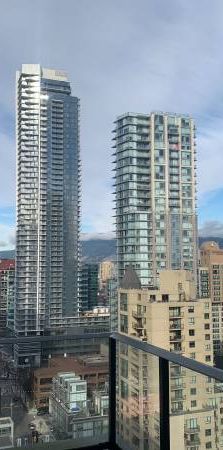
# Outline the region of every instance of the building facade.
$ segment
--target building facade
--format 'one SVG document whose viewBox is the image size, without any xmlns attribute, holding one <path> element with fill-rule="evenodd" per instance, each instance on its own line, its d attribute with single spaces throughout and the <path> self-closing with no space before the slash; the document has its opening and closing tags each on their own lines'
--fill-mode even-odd
<svg viewBox="0 0 223 450">
<path fill-rule="evenodd" d="M 75 373 L 70 372 L 66 373 L 59 373 L 53 380 L 53 387 L 50 399 L 50 411 L 52 415 L 53 423 L 56 428 L 59 432 L 63 433 L 63 437 L 72 437 L 76 443 L 80 440 L 89 438 L 93 440 L 89 442 L 92 443 L 101 442 L 102 436 L 106 436 L 108 432 L 108 392 L 103 390 L 96 391 L 92 394 L 89 394 L 88 383 L 82 380 Z"/>
<path fill-rule="evenodd" d="M 119 292 L 119 330 L 123 333 L 133 336 L 170 351 L 176 352 L 204 363 L 213 365 L 213 353 L 212 310 L 210 298 L 196 300 L 196 290 L 190 272 L 184 271 L 162 271 L 160 275 L 160 289 L 137 289 L 130 286 L 128 277 L 123 277 L 123 286 Z M 180 448 L 202 450 L 206 448 L 222 448 L 223 444 L 222 433 L 223 429 L 222 414 L 222 387 L 212 379 L 200 375 L 172 363 L 170 363 L 170 407 L 171 449 L 176 450 Z M 156 358 L 120 344 L 118 371 L 119 383 L 118 406 L 118 432 L 120 444 L 134 442 L 138 449 L 159 449 L 159 423 L 158 416 L 159 406 L 158 383 L 159 366 Z"/>
<path fill-rule="evenodd" d="M 34 371 L 33 378 L 32 393 L 33 391 L 33 399 L 35 406 L 38 410 L 49 410 L 49 399 L 51 395 L 53 386 L 53 378 L 55 378 L 59 372 L 73 372 L 83 380 L 87 381 L 88 392 L 92 392 L 95 390 L 100 391 L 104 389 L 108 379 L 108 359 L 100 354 L 92 353 L 89 355 L 79 355 L 75 357 L 71 356 L 63 356 L 51 357 L 48 361 L 48 367 L 42 367 Z"/>
<path fill-rule="evenodd" d="M 72 431 L 72 424 L 75 414 L 85 413 L 87 406 L 87 383 L 74 373 L 70 372 L 65 373 L 60 373 L 53 379 L 53 383 L 52 392 L 50 399 L 49 410 L 52 415 L 53 421 L 57 427 L 62 430 L 69 435 Z"/>
<path fill-rule="evenodd" d="M 102 288 L 106 285 L 107 281 L 114 278 L 116 274 L 116 266 L 114 261 L 109 260 L 105 260 L 100 263 L 99 270 L 99 285 L 100 289 L 104 289 Z"/>
<path fill-rule="evenodd" d="M 193 118 L 183 115 L 155 112 L 147 115 L 127 113 L 117 118 L 114 131 L 115 183 L 117 253 L 118 259 L 118 276 L 120 281 L 124 274 L 126 266 L 132 265 L 136 271 L 143 286 L 158 286 L 159 270 L 168 269 L 184 269 L 192 271 L 196 280 L 197 272 L 197 231 L 196 208 L 196 163 L 195 126 Z"/>
<path fill-rule="evenodd" d="M 21 71 L 17 73 L 17 115 L 16 124 L 17 146 L 17 212 L 16 257 L 15 308 L 15 329 L 17 333 L 25 335 L 41 334 L 46 327 L 56 326 L 62 318 L 77 313 L 79 308 L 78 296 L 79 224 L 79 172 L 80 168 L 79 159 L 79 99 L 71 95 L 71 86 L 66 74 L 60 71 L 42 68 L 38 65 L 23 65 Z"/>
<path fill-rule="evenodd" d="M 81 310 L 83 311 L 90 310 L 97 306 L 98 306 L 98 301 L 99 281 L 98 277 L 99 273 L 99 265 L 95 263 L 85 263 L 81 265 L 80 272 L 80 279 L 79 283 L 80 297 Z"/>
<path fill-rule="evenodd" d="M 14 296 L 15 274 L 15 261 L 12 259 L 4 259 L 0 261 L 0 328 L 1 330 L 7 327 L 13 329 L 14 317 Z"/>
<path fill-rule="evenodd" d="M 199 288 L 203 298 L 208 293 L 211 299 L 213 320 L 212 324 L 213 332 L 213 339 L 214 353 L 219 363 L 219 355 L 222 360 L 222 352 L 223 348 L 222 344 L 223 340 L 223 251 L 216 242 L 212 241 L 202 243 L 200 250 L 200 262 L 201 266 L 199 269 Z M 221 362 L 221 367 L 223 366 Z"/>
</svg>

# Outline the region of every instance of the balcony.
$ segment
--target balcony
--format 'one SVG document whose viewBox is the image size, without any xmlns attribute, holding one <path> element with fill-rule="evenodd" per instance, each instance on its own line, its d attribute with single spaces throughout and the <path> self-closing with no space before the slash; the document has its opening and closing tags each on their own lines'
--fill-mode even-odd
<svg viewBox="0 0 223 450">
<path fill-rule="evenodd" d="M 183 328 L 183 324 L 181 324 L 181 321 L 176 321 L 176 320 L 172 322 L 171 321 L 169 327 L 172 331 L 172 329 L 177 330 L 182 330 Z"/>
<path fill-rule="evenodd" d="M 201 426 L 197 425 L 192 428 L 185 427 L 185 433 L 188 434 L 193 434 L 200 431 L 200 427 Z"/>
<path fill-rule="evenodd" d="M 181 333 L 176 333 L 170 336 L 170 342 L 181 342 L 179 341 L 183 340 L 183 335 L 182 337 Z"/>
<path fill-rule="evenodd" d="M 218 420 L 222 406 L 221 402 L 223 377 L 223 371 L 141 341 L 120 333 L 93 333 L 83 332 L 76 334 L 63 330 L 59 334 L 38 336 L 32 331 L 29 336 L 0 337 L 0 379 L 1 383 L 0 422 L 0 430 L 7 418 L 11 417 L 14 426 L 10 428 L 11 446 L 30 447 L 42 450 L 67 450 L 72 448 L 99 449 L 131 449 L 147 447 L 162 450 L 170 450 L 174 449 L 173 442 L 177 435 L 179 449 L 186 445 L 203 445 L 202 438 L 198 435 L 205 416 L 212 416 L 212 438 L 217 440 L 223 429 Z M 195 419 L 191 419 L 191 414 L 185 405 L 194 397 L 186 398 L 190 395 L 186 387 L 194 376 L 201 390 L 204 384 L 204 400 L 200 410 L 195 412 Z M 216 399 L 212 406 L 205 401 L 207 377 L 215 388 L 210 395 Z M 67 385 L 60 382 L 60 377 L 66 379 L 66 383 L 70 382 L 80 384 L 78 390 L 68 389 Z M 170 430 L 174 429 L 174 420 L 178 421 L 178 417 L 184 425 L 171 434 Z M 180 382 L 172 379 L 175 374 L 178 379 L 184 375 L 188 381 Z M 74 392 L 76 397 L 70 403 L 69 392 Z M 0 448 L 2 437 L 0 432 Z"/>
<path fill-rule="evenodd" d="M 195 435 L 195 437 L 193 438 L 187 438 L 186 441 L 185 440 L 187 446 L 189 446 L 200 445 L 201 443 L 201 442 L 199 437 Z"/>
<path fill-rule="evenodd" d="M 140 312 L 132 311 L 132 314 L 133 318 L 138 319 L 142 319 L 143 318 L 143 314 Z"/>
</svg>

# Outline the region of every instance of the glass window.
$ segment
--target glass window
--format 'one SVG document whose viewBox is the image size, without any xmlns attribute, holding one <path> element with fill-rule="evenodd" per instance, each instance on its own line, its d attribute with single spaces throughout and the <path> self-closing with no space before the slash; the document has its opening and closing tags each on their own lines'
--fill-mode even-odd
<svg viewBox="0 0 223 450">
<path fill-rule="evenodd" d="M 191 396 L 192 395 L 196 395 L 196 388 L 191 388 L 190 391 Z"/>
</svg>

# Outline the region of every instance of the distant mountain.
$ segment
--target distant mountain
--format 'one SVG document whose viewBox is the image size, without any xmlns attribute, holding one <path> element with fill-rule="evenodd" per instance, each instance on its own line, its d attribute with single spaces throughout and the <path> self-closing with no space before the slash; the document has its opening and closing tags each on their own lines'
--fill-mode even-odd
<svg viewBox="0 0 223 450">
<path fill-rule="evenodd" d="M 82 257 L 85 262 L 99 262 L 105 259 L 116 259 L 116 239 L 91 239 L 87 240 L 81 242 L 81 253 Z M 223 238 L 219 237 L 199 237 L 199 246 L 205 241 L 215 241 L 219 244 L 220 248 L 223 248 Z M 5 259 L 9 258 L 13 258 L 15 253 L 14 250 L 8 250 L 4 251 L 0 251 L 0 258 Z"/>
<path fill-rule="evenodd" d="M 0 251 L 0 259 L 13 259 L 15 256 L 15 250 L 7 250 L 3 251 Z"/>
<path fill-rule="evenodd" d="M 96 240 L 91 239 L 93 240 L 89 240 L 83 241 L 81 243 L 81 254 L 84 261 L 89 262 L 99 262 L 105 259 L 115 259 L 116 255 L 116 240 L 114 239 L 94 239 Z"/>
<path fill-rule="evenodd" d="M 105 259 L 115 259 L 116 251 L 116 243 L 115 239 L 93 239 L 91 240 L 86 240 L 81 242 L 81 256 L 85 262 L 99 262 Z M 15 254 L 15 250 L 7 250 L 3 251 L 0 251 L 0 258 L 5 259 L 10 258 L 14 258 Z"/>
</svg>

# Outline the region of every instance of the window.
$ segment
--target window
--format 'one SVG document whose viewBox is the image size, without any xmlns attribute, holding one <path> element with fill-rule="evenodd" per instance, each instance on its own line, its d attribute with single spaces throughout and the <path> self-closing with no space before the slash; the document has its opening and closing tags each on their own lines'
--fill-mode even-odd
<svg viewBox="0 0 223 450">
<path fill-rule="evenodd" d="M 189 343 L 189 347 L 192 348 L 196 347 L 195 346 L 195 341 L 190 341 Z"/>
<path fill-rule="evenodd" d="M 189 418 L 191 419 L 187 419 L 186 422 L 186 427 L 187 429 L 191 429 L 192 430 L 197 428 L 197 419 L 193 418 Z"/>
<path fill-rule="evenodd" d="M 122 379 L 121 382 L 121 398 L 127 399 L 128 397 L 128 384 L 123 381 Z"/>
<path fill-rule="evenodd" d="M 195 352 L 191 352 L 193 353 L 190 353 L 190 358 L 192 359 L 196 359 L 196 355 Z"/>
<path fill-rule="evenodd" d="M 210 329 L 210 325 L 209 324 L 205 324 L 204 327 L 204 329 Z"/>
<path fill-rule="evenodd" d="M 194 307 L 192 306 L 191 305 L 188 309 L 188 313 L 194 313 Z"/>
<path fill-rule="evenodd" d="M 206 363 L 207 362 L 211 361 L 211 356 L 210 355 L 206 355 L 205 358 Z"/>
<path fill-rule="evenodd" d="M 197 405 L 197 401 L 196 400 L 192 400 L 191 403 L 191 407 L 196 407 Z"/>
<path fill-rule="evenodd" d="M 191 329 L 189 331 L 189 336 L 194 336 L 195 334 L 195 330 Z"/>
<path fill-rule="evenodd" d="M 210 334 L 205 334 L 205 340 L 210 340 Z"/>
<path fill-rule="evenodd" d="M 212 443 L 211 442 L 207 442 L 206 445 L 206 449 L 211 449 L 212 447 Z"/>
<path fill-rule="evenodd" d="M 81 391 L 85 391 L 85 385 L 81 384 L 80 385 L 76 385 L 76 390 L 77 392 Z M 71 388 L 72 390 L 72 386 L 70 386 Z"/>
<path fill-rule="evenodd" d="M 188 319 L 188 324 L 190 325 L 194 325 L 195 321 L 196 320 L 192 317 Z"/>
<path fill-rule="evenodd" d="M 120 293 L 120 310 L 127 311 L 128 309 L 128 302 L 127 293 Z"/>
<path fill-rule="evenodd" d="M 47 384 L 51 384 L 52 382 L 52 378 L 41 378 L 40 381 L 40 385 Z"/>
<path fill-rule="evenodd" d="M 128 333 L 128 317 L 126 315 L 122 315 L 121 313 L 120 318 L 120 328 L 121 332 L 126 333 Z"/>
<path fill-rule="evenodd" d="M 206 429 L 205 432 L 205 436 L 211 436 L 211 429 Z"/>
<path fill-rule="evenodd" d="M 205 350 L 211 350 L 211 346 L 212 345 L 209 344 L 205 345 Z"/>
<path fill-rule="evenodd" d="M 211 423 L 211 416 L 206 416 L 205 422 L 207 423 Z"/>
<path fill-rule="evenodd" d="M 126 377 L 124 378 L 128 378 L 128 361 L 124 359 L 121 359 L 121 376 Z"/>
<path fill-rule="evenodd" d="M 204 315 L 204 319 L 209 319 L 209 313 L 205 313 Z"/>
<path fill-rule="evenodd" d="M 196 388 L 191 388 L 190 391 L 191 396 L 192 395 L 196 395 Z"/>
<path fill-rule="evenodd" d="M 169 308 L 169 313 L 170 317 L 177 317 L 181 315 L 181 308 L 179 307 L 173 307 Z"/>
<path fill-rule="evenodd" d="M 46 387 L 42 387 L 44 388 L 40 388 L 40 392 L 49 392 L 50 390 L 50 388 Z"/>
<path fill-rule="evenodd" d="M 195 384 L 196 382 L 196 376 L 192 376 L 191 379 L 191 383 Z"/>
</svg>

